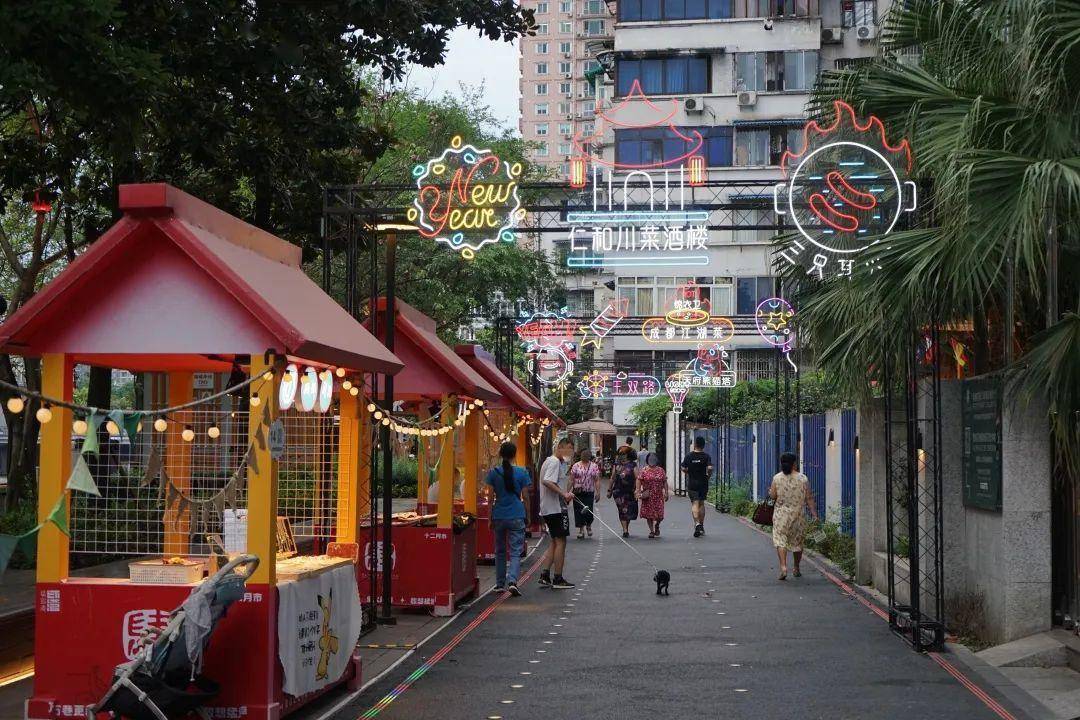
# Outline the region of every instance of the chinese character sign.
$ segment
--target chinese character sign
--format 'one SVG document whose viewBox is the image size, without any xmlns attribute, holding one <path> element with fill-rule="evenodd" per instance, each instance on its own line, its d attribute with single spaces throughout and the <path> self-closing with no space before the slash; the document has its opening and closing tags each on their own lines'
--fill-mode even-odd
<svg viewBox="0 0 1080 720">
<path fill-rule="evenodd" d="M 836 100 L 834 121 L 825 127 L 814 121 L 807 122 L 799 145 L 785 152 L 780 161 L 785 181 L 774 186 L 774 209 L 777 214 L 788 216 L 798 233 L 779 253 L 784 260 L 805 269 L 806 274 L 821 280 L 837 277 L 849 277 L 857 270 L 873 271 L 877 269 L 865 255 L 867 248 L 880 242 L 895 229 L 902 215 L 916 209 L 917 195 L 915 183 L 907 179 L 912 167 L 912 155 L 907 139 L 890 145 L 881 121 L 876 116 L 860 123 L 850 105 Z"/>
<path fill-rule="evenodd" d="M 408 219 L 416 224 L 422 236 L 447 245 L 458 252 L 466 259 L 472 259 L 480 248 L 495 242 L 514 242 L 516 225 L 525 216 L 518 195 L 518 181 L 522 166 L 501 159 L 490 150 L 463 144 L 461 136 L 454 136 L 450 146 L 440 155 L 414 167 L 413 172 L 417 190 L 416 197 L 407 212 Z"/>
<path fill-rule="evenodd" d="M 596 400 L 602 400 L 618 398 L 630 398 L 645 399 L 658 396 L 662 385 L 658 378 L 648 374 L 620 372 L 615 374 L 593 372 L 584 376 L 577 386 L 583 399 Z"/>
</svg>

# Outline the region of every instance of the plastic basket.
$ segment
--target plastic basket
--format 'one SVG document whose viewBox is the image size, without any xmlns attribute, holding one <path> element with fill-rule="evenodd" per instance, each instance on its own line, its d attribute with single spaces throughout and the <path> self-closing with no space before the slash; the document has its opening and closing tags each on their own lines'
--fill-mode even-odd
<svg viewBox="0 0 1080 720">
<path fill-rule="evenodd" d="M 132 583 L 151 584 L 185 584 L 198 583 L 202 578 L 206 563 L 190 561 L 184 564 L 166 564 L 159 560 L 144 560 L 129 563 L 129 577 Z"/>
</svg>

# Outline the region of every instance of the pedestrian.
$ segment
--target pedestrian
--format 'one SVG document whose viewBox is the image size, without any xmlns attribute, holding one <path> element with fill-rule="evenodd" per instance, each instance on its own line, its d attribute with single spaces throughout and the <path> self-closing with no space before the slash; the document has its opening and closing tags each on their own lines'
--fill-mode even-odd
<svg viewBox="0 0 1080 720">
<path fill-rule="evenodd" d="M 712 471 L 712 461 L 711 456 L 704 452 L 705 440 L 704 436 L 697 436 L 694 441 L 694 450 L 687 454 L 682 461 L 681 470 L 686 479 L 686 488 L 691 504 L 692 517 L 695 525 L 693 536 L 699 538 L 705 534 L 704 527 L 705 505 L 707 500 L 709 483 L 709 476 Z"/>
<path fill-rule="evenodd" d="M 637 463 L 638 459 L 638 452 L 633 448 L 634 438 L 631 436 L 627 436 L 624 444 L 617 449 L 616 453 L 616 457 L 621 453 L 625 453 L 631 461 Z"/>
<path fill-rule="evenodd" d="M 552 455 L 545 460 L 540 469 L 540 511 L 551 539 L 551 543 L 542 566 L 539 585 L 556 589 L 568 589 L 575 586 L 564 578 L 563 573 L 565 559 L 566 541 L 569 534 L 569 516 L 567 510 L 567 503 L 574 503 L 574 494 L 568 489 L 569 461 L 573 456 L 574 449 L 572 441 L 568 438 L 562 438 L 557 444 Z"/>
<path fill-rule="evenodd" d="M 586 531 L 590 539 L 593 535 L 592 527 L 594 516 L 594 503 L 600 480 L 600 468 L 593 460 L 593 455 L 589 449 L 583 449 L 579 455 L 579 461 L 572 466 L 570 472 L 571 488 L 577 501 L 573 502 L 575 525 L 578 530 L 578 539 L 584 539 Z"/>
<path fill-rule="evenodd" d="M 791 550 L 793 557 L 793 576 L 801 577 L 800 565 L 803 553 L 803 543 L 807 525 L 804 506 L 815 521 L 819 519 L 807 476 L 797 471 L 797 455 L 787 452 L 780 457 L 781 471 L 773 476 L 768 494 L 775 502 L 773 517 L 772 535 L 780 566 L 779 580 L 784 581 L 787 576 L 787 552 Z"/>
<path fill-rule="evenodd" d="M 637 483 L 637 475 L 636 462 L 621 448 L 612 471 L 607 496 L 613 498 L 617 507 L 624 538 L 630 537 L 629 530 L 629 523 L 638 518 Z"/>
<path fill-rule="evenodd" d="M 640 514 L 647 522 L 649 526 L 649 538 L 660 538 L 660 527 L 665 511 L 665 504 L 670 497 L 667 479 L 664 469 L 660 467 L 657 453 L 650 452 L 646 454 L 646 466 L 638 471 L 638 496 L 641 502 Z"/>
<path fill-rule="evenodd" d="M 491 509 L 491 523 L 495 538 L 496 593 L 508 590 L 513 596 L 520 596 L 521 592 L 517 584 L 524 545 L 526 511 L 522 498 L 523 491 L 532 484 L 526 468 L 512 465 L 511 461 L 516 455 L 516 447 L 513 443 L 505 442 L 500 447 L 501 466 L 493 467 L 486 476 L 486 485 L 490 486 L 495 496 L 495 502 Z"/>
</svg>

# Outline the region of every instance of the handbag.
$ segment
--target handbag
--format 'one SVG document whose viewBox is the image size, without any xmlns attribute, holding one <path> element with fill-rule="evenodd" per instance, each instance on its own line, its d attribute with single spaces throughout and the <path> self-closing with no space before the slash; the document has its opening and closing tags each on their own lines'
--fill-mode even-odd
<svg viewBox="0 0 1080 720">
<path fill-rule="evenodd" d="M 774 512 L 775 504 L 772 500 L 767 500 L 758 504 L 751 520 L 758 525 L 772 525 Z"/>
</svg>

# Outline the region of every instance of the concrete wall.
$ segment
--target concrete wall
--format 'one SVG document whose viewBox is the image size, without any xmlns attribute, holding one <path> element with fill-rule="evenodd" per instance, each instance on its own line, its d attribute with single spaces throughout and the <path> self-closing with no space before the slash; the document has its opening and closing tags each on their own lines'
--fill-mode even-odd
<svg viewBox="0 0 1080 720">
<path fill-rule="evenodd" d="M 825 435 L 826 439 L 825 454 L 825 498 L 826 518 L 831 521 L 839 523 L 841 519 L 842 505 L 841 458 L 842 441 L 841 424 L 841 410 L 833 410 L 825 412 Z M 831 430 L 835 441 L 830 446 L 828 439 Z"/>
</svg>

